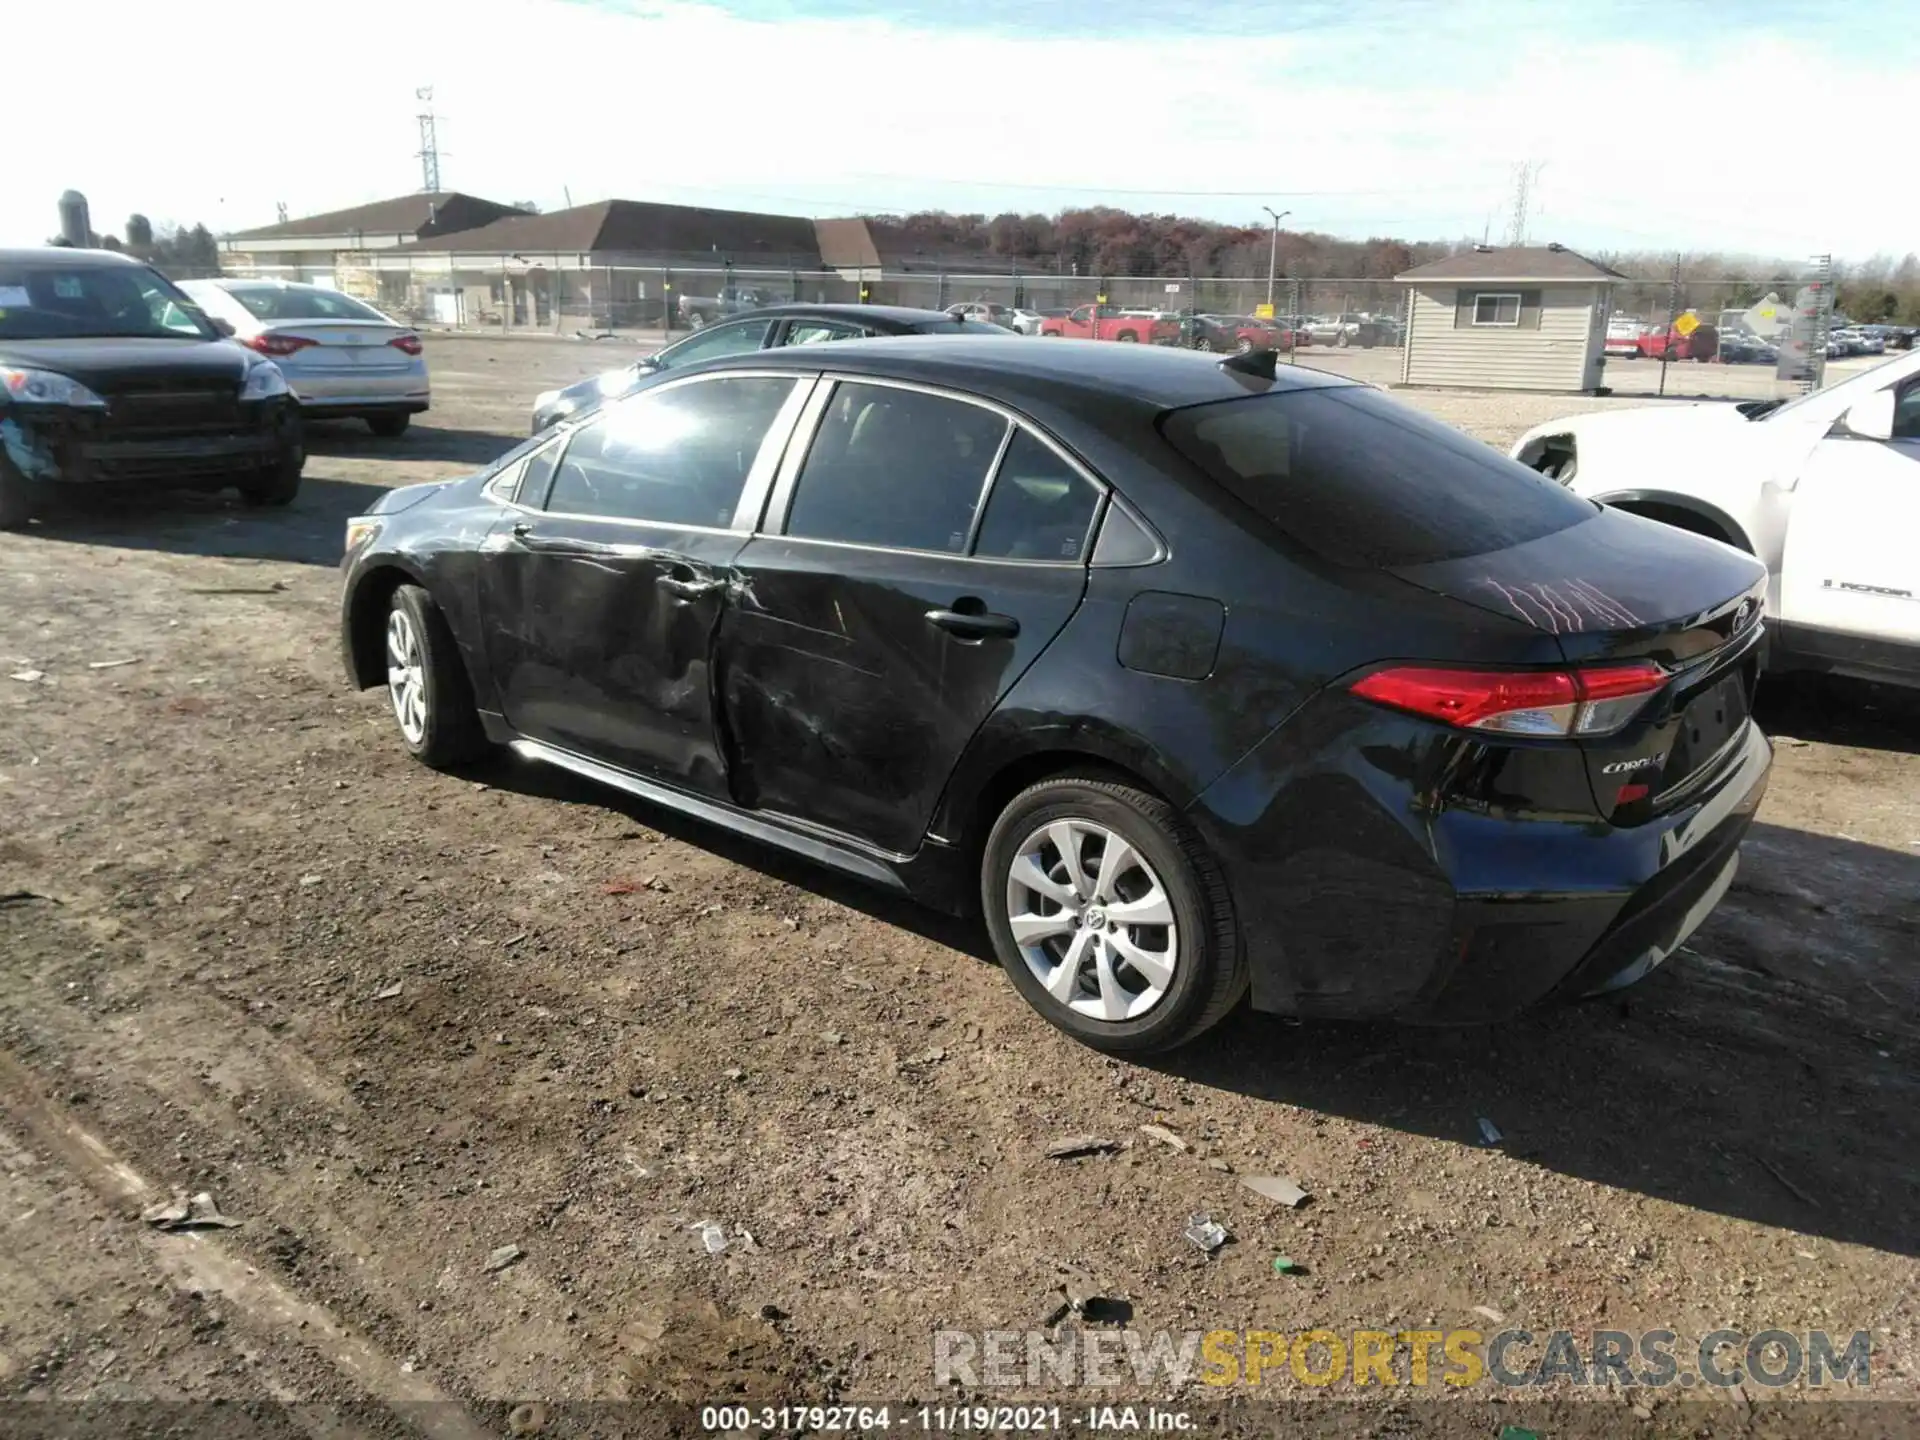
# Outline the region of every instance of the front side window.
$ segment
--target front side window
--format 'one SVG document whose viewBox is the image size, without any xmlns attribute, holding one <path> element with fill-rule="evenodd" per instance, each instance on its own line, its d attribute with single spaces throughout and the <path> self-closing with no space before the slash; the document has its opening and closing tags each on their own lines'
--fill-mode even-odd
<svg viewBox="0 0 1920 1440">
<path fill-rule="evenodd" d="M 1908 381 L 1897 394 L 1892 432 L 1892 437 L 1898 439 L 1920 439 L 1920 381 Z"/>
<path fill-rule="evenodd" d="M 1477 326 L 1494 326 L 1515 327 L 1520 323 L 1521 297 L 1518 293 L 1486 293 L 1477 295 L 1474 302 L 1473 323 Z"/>
<path fill-rule="evenodd" d="M 342 293 L 319 289 L 298 289 L 273 286 L 227 287 L 227 292 L 254 318 L 265 321 L 309 320 L 365 321 L 391 323 L 388 318 L 368 305 Z"/>
<path fill-rule="evenodd" d="M 1009 424 L 994 411 L 958 400 L 899 388 L 847 382 L 837 386 L 798 476 L 784 531 L 794 537 L 964 555 L 983 487 Z"/>
<path fill-rule="evenodd" d="M 22 265 L 0 264 L 0 340 L 123 337 L 217 338 L 186 295 L 152 269 L 137 265 L 65 265 L 39 262 Z"/>
<path fill-rule="evenodd" d="M 1505 549 L 1580 523 L 1597 512 L 1594 505 L 1497 451 L 1366 386 L 1341 386 L 1267 394 L 1179 409 L 1161 416 L 1160 429 L 1176 451 L 1292 540 L 1334 564 L 1382 569 L 1416 565 Z"/>
<path fill-rule="evenodd" d="M 652 357 L 657 368 L 669 368 L 759 350 L 765 346 L 773 322 L 764 319 L 743 321 L 709 327 L 698 334 L 665 348 Z"/>
<path fill-rule="evenodd" d="M 648 391 L 612 404 L 573 435 L 560 458 L 544 508 L 556 513 L 719 529 L 729 527 L 756 456 L 797 381 L 785 377 L 729 376 Z M 522 493 L 533 493 L 524 479 Z"/>
<path fill-rule="evenodd" d="M 1086 541 L 1099 498 L 1098 489 L 1057 453 L 1025 430 L 1016 430 L 997 472 L 972 553 L 981 558 L 1077 563 L 1084 558 Z"/>
</svg>

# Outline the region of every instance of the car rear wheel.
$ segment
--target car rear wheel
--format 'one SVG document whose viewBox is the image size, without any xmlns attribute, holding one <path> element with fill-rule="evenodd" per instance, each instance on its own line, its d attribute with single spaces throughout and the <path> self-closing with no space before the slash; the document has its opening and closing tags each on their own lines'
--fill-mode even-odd
<svg viewBox="0 0 1920 1440">
<path fill-rule="evenodd" d="M 1235 348 L 1237 353 L 1245 355 L 1254 349 L 1254 342 L 1248 337 L 1243 336 L 1238 339 Z"/>
<path fill-rule="evenodd" d="M 1116 340 L 1123 343 L 1138 343 L 1139 337 L 1136 332 L 1128 331 L 1119 333 L 1116 337 Z"/>
<path fill-rule="evenodd" d="M 368 416 L 366 422 L 371 433 L 381 438 L 396 438 L 404 434 L 409 428 L 411 415 L 406 413 Z"/>
<path fill-rule="evenodd" d="M 1031 786 L 1010 801 L 987 838 L 982 861 L 981 900 L 997 955 L 1021 995 L 1052 1024 L 1092 1047 L 1114 1053 L 1150 1053 L 1178 1046 L 1219 1022 L 1245 994 L 1247 979 L 1225 881 L 1200 840 L 1165 801 L 1132 786 L 1092 776 L 1068 776 Z"/>
<path fill-rule="evenodd" d="M 445 617 L 425 589 L 411 584 L 397 587 L 392 597 L 385 633 L 388 696 L 405 746 L 414 757 L 437 769 L 477 760 L 489 748 L 466 671 Z"/>
</svg>

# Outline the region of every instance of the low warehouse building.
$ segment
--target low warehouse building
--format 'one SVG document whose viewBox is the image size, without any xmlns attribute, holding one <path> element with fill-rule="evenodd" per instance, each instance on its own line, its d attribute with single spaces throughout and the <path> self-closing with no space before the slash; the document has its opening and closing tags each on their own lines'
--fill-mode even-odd
<svg viewBox="0 0 1920 1440">
<path fill-rule="evenodd" d="M 1557 244 L 1540 247 L 1480 247 L 1408 270 L 1395 278 L 1410 289 L 1401 383 L 1411 386 L 1542 391 L 1592 391 L 1602 384 L 1602 362 L 1613 287 L 1628 277 Z"/>
</svg>

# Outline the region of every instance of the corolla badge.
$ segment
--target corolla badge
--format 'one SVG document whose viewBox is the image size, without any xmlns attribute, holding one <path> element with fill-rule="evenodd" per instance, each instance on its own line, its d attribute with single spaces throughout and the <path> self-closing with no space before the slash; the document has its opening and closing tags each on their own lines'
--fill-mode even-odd
<svg viewBox="0 0 1920 1440">
<path fill-rule="evenodd" d="M 1609 775 L 1622 774 L 1659 766 L 1667 757 L 1667 752 L 1661 752 L 1657 754 L 1636 759 L 1611 763 L 1602 767 L 1602 773 Z"/>
</svg>

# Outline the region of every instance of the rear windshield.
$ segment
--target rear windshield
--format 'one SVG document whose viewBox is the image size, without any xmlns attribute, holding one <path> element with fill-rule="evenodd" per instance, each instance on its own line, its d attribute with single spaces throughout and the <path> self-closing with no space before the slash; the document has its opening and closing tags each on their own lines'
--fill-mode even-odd
<svg viewBox="0 0 1920 1440">
<path fill-rule="evenodd" d="M 1577 524 L 1595 514 L 1595 506 L 1480 442 L 1364 386 L 1344 386 L 1252 396 L 1171 411 L 1160 418 L 1161 431 L 1178 452 L 1288 536 L 1327 561 L 1352 567 L 1393 568 L 1473 555 L 1511 547 Z"/>
<path fill-rule="evenodd" d="M 262 287 L 258 288 L 230 288 L 228 293 L 256 318 L 267 321 L 288 320 L 347 320 L 385 322 L 387 318 L 369 306 L 343 294 L 321 290 L 297 290 Z"/>
</svg>

